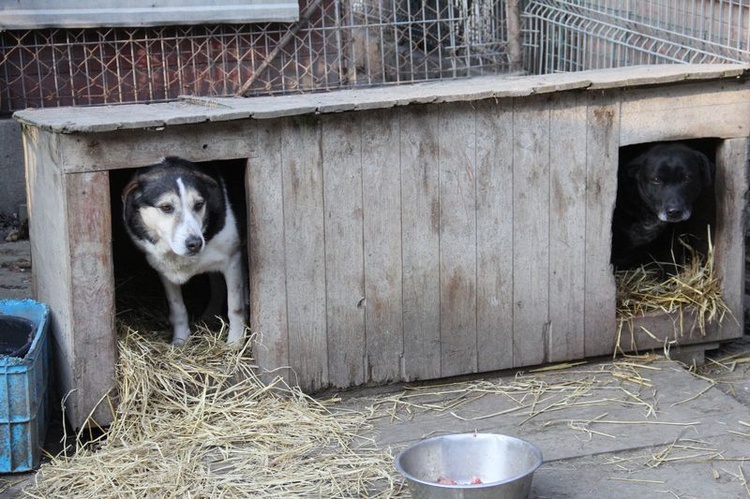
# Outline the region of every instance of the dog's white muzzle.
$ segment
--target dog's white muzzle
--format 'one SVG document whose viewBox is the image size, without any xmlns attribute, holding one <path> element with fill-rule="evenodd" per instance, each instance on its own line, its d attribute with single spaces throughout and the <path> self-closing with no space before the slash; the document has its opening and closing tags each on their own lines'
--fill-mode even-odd
<svg viewBox="0 0 750 499">
<path fill-rule="evenodd" d="M 658 213 L 658 217 L 662 222 L 671 223 L 677 223 L 685 221 L 689 219 L 691 215 L 691 210 L 663 210 Z"/>
<path fill-rule="evenodd" d="M 182 179 L 177 178 L 181 206 L 180 213 L 180 217 L 175 226 L 175 230 L 170 239 L 170 246 L 173 252 L 182 256 L 193 256 L 201 252 L 205 244 L 202 229 L 202 221 L 196 217 L 191 208 Z"/>
</svg>

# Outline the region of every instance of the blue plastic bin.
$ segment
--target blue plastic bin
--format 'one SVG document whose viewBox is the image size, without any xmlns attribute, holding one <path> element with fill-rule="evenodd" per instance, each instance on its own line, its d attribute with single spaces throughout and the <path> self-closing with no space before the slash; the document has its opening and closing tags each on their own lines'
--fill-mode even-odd
<svg viewBox="0 0 750 499">
<path fill-rule="evenodd" d="M 38 467 L 47 428 L 49 415 L 48 400 L 48 389 L 51 365 L 51 348 L 49 336 L 49 311 L 47 306 L 33 300 L 0 300 L 0 315 L 7 315 L 19 317 L 29 320 L 35 326 L 31 345 L 24 357 L 0 356 L 0 473 L 11 473 L 28 471 Z"/>
</svg>

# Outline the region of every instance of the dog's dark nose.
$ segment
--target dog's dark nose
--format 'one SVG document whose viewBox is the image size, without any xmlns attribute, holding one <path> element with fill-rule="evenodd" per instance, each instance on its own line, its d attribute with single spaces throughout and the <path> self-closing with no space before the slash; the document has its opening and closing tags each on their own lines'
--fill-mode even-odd
<svg viewBox="0 0 750 499">
<path fill-rule="evenodd" d="M 688 208 L 684 208 L 680 209 L 667 209 L 666 214 L 667 219 L 662 221 L 674 223 L 682 222 L 689 219 L 691 215 L 691 210 Z"/>
<path fill-rule="evenodd" d="M 667 211 L 667 215 L 669 220 L 679 220 L 681 219 L 683 214 L 682 210 L 676 209 L 671 209 Z"/>
<path fill-rule="evenodd" d="M 201 238 L 193 235 L 188 237 L 185 241 L 185 246 L 188 251 L 190 255 L 194 255 L 201 251 L 203 243 Z"/>
</svg>

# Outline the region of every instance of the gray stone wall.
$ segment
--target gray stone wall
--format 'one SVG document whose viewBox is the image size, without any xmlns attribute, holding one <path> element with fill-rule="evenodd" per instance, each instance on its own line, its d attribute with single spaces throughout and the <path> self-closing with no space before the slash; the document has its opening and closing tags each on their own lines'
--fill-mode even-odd
<svg viewBox="0 0 750 499">
<path fill-rule="evenodd" d="M 13 119 L 0 119 L 0 214 L 18 214 L 19 206 L 26 203 L 26 198 L 22 140 L 20 125 Z"/>
</svg>

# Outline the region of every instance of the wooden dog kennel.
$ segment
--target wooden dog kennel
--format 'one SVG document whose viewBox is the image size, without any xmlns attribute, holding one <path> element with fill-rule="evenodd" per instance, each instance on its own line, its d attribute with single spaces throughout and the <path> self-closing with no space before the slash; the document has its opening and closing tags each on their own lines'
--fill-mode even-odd
<svg viewBox="0 0 750 499">
<path fill-rule="evenodd" d="M 610 262 L 610 233 L 620 146 L 667 140 L 717 138 L 715 193 L 717 198 L 716 264 L 733 318 L 710 326 L 704 335 L 676 335 L 672 317 L 647 317 L 650 335 L 636 338 L 640 348 L 660 347 L 663 340 L 676 337 L 680 345 L 710 343 L 742 336 L 744 277 L 743 219 L 750 115 L 750 87 L 746 65 L 677 65 L 641 67 L 525 77 L 491 77 L 399 87 L 263 98 L 188 98 L 164 104 L 30 110 L 15 113 L 24 130 L 35 298 L 50 305 L 60 377 L 70 421 L 79 427 L 113 385 L 116 354 L 112 226 L 110 172 L 150 164 L 169 154 L 200 161 L 248 158 L 245 172 L 251 321 L 258 338 L 254 353 L 261 369 L 281 373 L 307 390 L 444 377 L 613 354 L 617 331 L 614 278 Z M 93 411 L 100 425 L 109 422 L 109 409 Z"/>
</svg>

